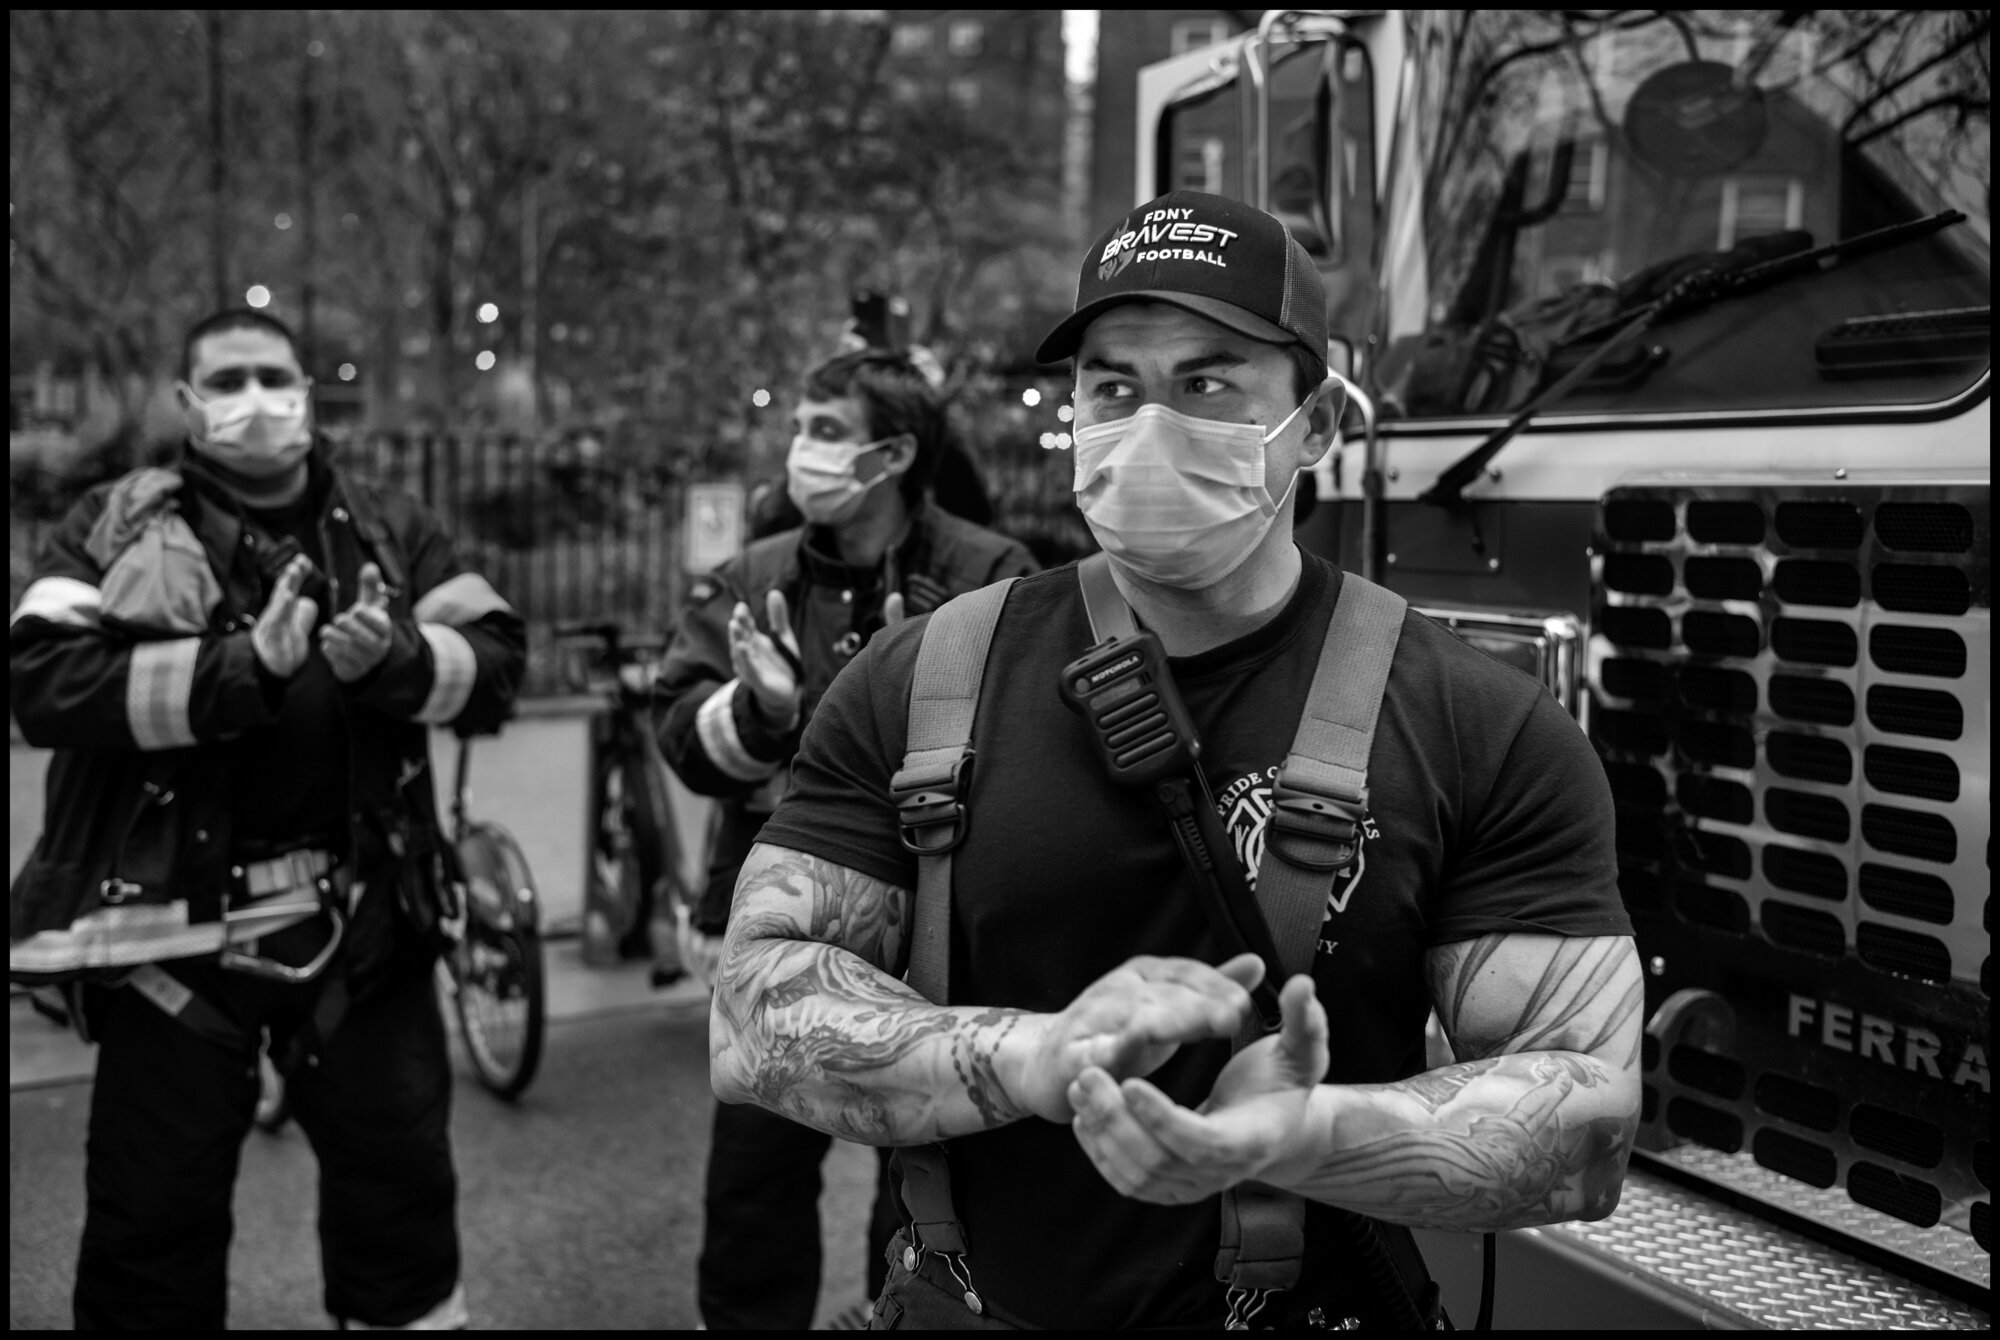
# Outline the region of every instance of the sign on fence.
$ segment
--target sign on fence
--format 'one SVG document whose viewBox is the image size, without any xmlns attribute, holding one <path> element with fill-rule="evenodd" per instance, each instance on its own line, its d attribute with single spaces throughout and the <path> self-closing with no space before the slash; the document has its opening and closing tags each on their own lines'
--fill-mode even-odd
<svg viewBox="0 0 2000 1340">
<path fill-rule="evenodd" d="M 688 572 L 704 573 L 735 556 L 743 546 L 745 514 L 745 489 L 739 482 L 691 484 L 686 490 L 685 567 Z"/>
</svg>

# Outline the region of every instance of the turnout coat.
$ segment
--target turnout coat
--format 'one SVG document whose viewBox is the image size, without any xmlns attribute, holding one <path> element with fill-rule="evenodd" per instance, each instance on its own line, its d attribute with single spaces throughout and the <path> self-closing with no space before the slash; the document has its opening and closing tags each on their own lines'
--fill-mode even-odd
<svg viewBox="0 0 2000 1340">
<path fill-rule="evenodd" d="M 1038 569 L 1022 543 L 963 520 L 926 501 L 914 514 L 908 534 L 874 569 L 856 569 L 840 561 L 832 533 L 813 526 L 789 530 L 752 542 L 741 554 L 694 583 L 656 681 L 653 708 L 657 738 L 666 761 L 691 790 L 720 799 L 704 891 L 690 919 L 706 935 L 724 931 L 736 877 L 761 827 L 782 796 L 806 721 L 834 678 L 883 623 L 883 605 L 890 592 L 903 593 L 907 617 L 927 613 L 957 595 Z M 799 723 L 788 732 L 767 721 L 734 675 L 728 645 L 728 622 L 736 602 L 747 602 L 760 630 L 775 635 L 768 626 L 766 593 L 784 592 L 799 647 L 803 700 Z"/>
<path fill-rule="evenodd" d="M 216 920 L 231 888 L 231 820 L 224 742 L 276 720 L 285 684 L 260 669 L 250 638 L 270 576 L 238 506 L 193 453 L 185 454 L 172 504 L 199 544 L 220 593 L 200 631 L 179 635 L 139 632 L 104 619 L 104 549 L 90 538 L 127 479 L 92 490 L 53 528 L 10 624 L 10 706 L 28 743 L 52 749 L 43 832 L 14 884 L 10 902 L 10 971 L 24 937 L 93 912 L 109 888 L 152 904 L 184 900 L 192 922 Z M 440 835 L 428 750 L 431 725 L 491 731 L 508 715 L 525 665 L 524 622 L 484 578 L 463 566 L 436 518 L 412 498 L 350 480 L 316 447 L 309 462 L 328 585 L 320 594 L 323 614 L 336 613 L 353 601 L 363 563 L 375 561 L 391 591 L 392 645 L 382 664 L 340 695 L 349 743 L 347 852 L 340 853 L 359 889 L 342 952 L 350 988 L 360 992 L 407 934 L 410 900 L 435 899 Z M 54 956 L 31 967 L 51 978 L 99 966 L 85 959 L 65 965 L 58 933 Z"/>
</svg>

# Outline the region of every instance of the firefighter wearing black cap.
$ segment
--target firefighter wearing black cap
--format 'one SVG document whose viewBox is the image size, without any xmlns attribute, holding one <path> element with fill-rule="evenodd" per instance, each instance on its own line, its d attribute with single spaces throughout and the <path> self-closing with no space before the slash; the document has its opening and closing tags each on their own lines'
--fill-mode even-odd
<svg viewBox="0 0 2000 1340">
<path fill-rule="evenodd" d="M 90 492 L 53 530 L 10 625 L 10 704 L 28 742 L 51 749 L 45 829 L 11 890 L 10 971 L 87 981 L 84 1015 L 99 1049 L 89 1117 L 87 1207 L 73 1301 L 77 1326 L 211 1330 L 224 1326 L 233 1182 L 257 1097 L 260 1041 L 286 1062 L 293 1113 L 317 1155 L 325 1307 L 342 1323 L 443 1328 L 465 1325 L 449 1126 L 451 1074 L 433 980 L 439 918 L 451 913 L 427 749 L 434 724 L 490 729 L 506 717 L 524 665 L 524 625 L 493 587 L 459 561 L 436 520 L 411 498 L 362 485 L 333 464 L 311 431 L 310 390 L 288 328 L 262 312 L 238 309 L 206 319 L 188 334 L 180 395 L 188 424 L 187 449 L 173 470 L 145 470 Z"/>
<path fill-rule="evenodd" d="M 1407 1225 L 1479 1230 L 1606 1216 L 1616 1203 L 1638 1114 L 1641 978 L 1615 881 L 1609 789 L 1585 738 L 1540 686 L 1293 543 L 1290 505 L 1299 475 L 1334 444 L 1344 388 L 1326 369 L 1325 295 L 1311 260 L 1275 217 L 1212 194 L 1172 192 L 1107 229 L 1083 259 L 1075 308 L 1037 355 L 1076 361 L 1075 497 L 1109 564 L 1045 572 L 887 630 L 827 690 L 796 762 L 794 787 L 744 864 L 713 1004 L 710 1072 L 718 1093 L 877 1146 L 942 1145 L 942 1156 L 903 1149 L 905 1218 L 875 1326 L 1062 1327 L 1432 1323 L 1437 1307 Z M 1086 570 L 1158 641 L 1201 744 L 1199 765 L 1233 856 L 1261 886 L 1287 887 L 1271 855 L 1272 817 L 1306 707 L 1346 672 L 1342 604 L 1393 609 L 1361 789 L 1297 945 L 1305 969 L 1275 983 L 1277 1028 L 1231 1053 L 1267 971 L 1262 956 L 1232 952 L 1151 797 L 1113 785 L 1085 724 L 1058 696 L 1065 667 L 1095 642 L 1079 583 Z M 977 703 L 945 792 L 911 783 L 953 686 L 924 656 L 927 637 L 971 608 L 993 611 Z M 1302 1234 L 1284 1273 L 1244 1271 L 1249 1229 L 1221 1212 L 1256 1198 L 1302 1204 Z M 1434 1008 L 1459 1060 L 1425 1071 L 1424 1022 Z M 949 838 L 948 925 L 926 929 L 934 877 Z M 949 968 L 945 1004 L 920 992 Z"/>
</svg>

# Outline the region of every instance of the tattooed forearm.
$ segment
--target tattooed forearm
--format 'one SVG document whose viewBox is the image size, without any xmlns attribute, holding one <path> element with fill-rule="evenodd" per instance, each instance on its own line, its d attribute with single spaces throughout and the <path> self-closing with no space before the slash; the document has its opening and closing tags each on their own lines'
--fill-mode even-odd
<svg viewBox="0 0 2000 1340">
<path fill-rule="evenodd" d="M 1638 1117 L 1613 1096 L 1619 1079 L 1609 1066 L 1576 1054 L 1548 1052 L 1462 1063 L 1394 1085 L 1321 1087 L 1313 1119 L 1323 1124 L 1321 1154 L 1314 1166 L 1285 1178 L 1283 1183 L 1303 1194 L 1401 1224 L 1472 1231 L 1530 1226 L 1579 1218 L 1603 1218 L 1615 1207 Z"/>
<path fill-rule="evenodd" d="M 1406 1225 L 1471 1230 L 1517 1227 L 1610 1214 L 1616 1203 L 1639 1113 L 1638 1061 L 1644 994 L 1636 953 L 1628 937 L 1570 938 L 1510 933 L 1439 947 L 1427 959 L 1433 1002 L 1460 1062 L 1390 1085 L 1322 1086 L 1314 1092 L 1307 1140 L 1284 1168 L 1281 1183 L 1312 1197 Z"/>
<path fill-rule="evenodd" d="M 758 845 L 744 867 L 721 960 L 711 1022 L 711 1078 L 724 1101 L 750 1101 L 836 1135 L 874 1144 L 907 1144 L 998 1126 L 1025 1116 L 1001 1079 L 999 1058 L 1022 1015 L 1017 1011 L 935 1007 L 891 974 L 904 951 L 911 893 L 850 869 L 785 849 Z"/>
</svg>

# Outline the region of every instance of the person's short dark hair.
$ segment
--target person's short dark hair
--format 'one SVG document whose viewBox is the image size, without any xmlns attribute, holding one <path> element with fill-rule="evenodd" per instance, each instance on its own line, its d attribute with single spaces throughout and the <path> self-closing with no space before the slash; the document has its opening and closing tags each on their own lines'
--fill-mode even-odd
<svg viewBox="0 0 2000 1340">
<path fill-rule="evenodd" d="M 803 379 L 802 393 L 809 399 L 824 401 L 853 396 L 861 400 L 867 412 L 869 440 L 877 441 L 909 433 L 916 441 L 916 457 L 899 484 L 906 502 L 915 507 L 933 480 L 948 433 L 948 420 L 939 394 L 906 354 L 879 350 L 865 350 L 838 355 L 808 372 Z"/>
<path fill-rule="evenodd" d="M 1286 345 L 1286 351 L 1292 366 L 1294 387 L 1293 404 L 1303 403 L 1304 399 L 1321 385 L 1326 376 L 1323 359 L 1301 344 Z"/>
<path fill-rule="evenodd" d="M 292 349 L 295 357 L 299 356 L 298 340 L 288 325 L 278 318 L 252 308 L 241 307 L 222 310 L 205 318 L 190 329 L 184 340 L 179 373 L 184 381 L 191 376 L 193 349 L 200 340 L 212 335 L 238 329 L 260 330 L 282 337 Z"/>
</svg>

